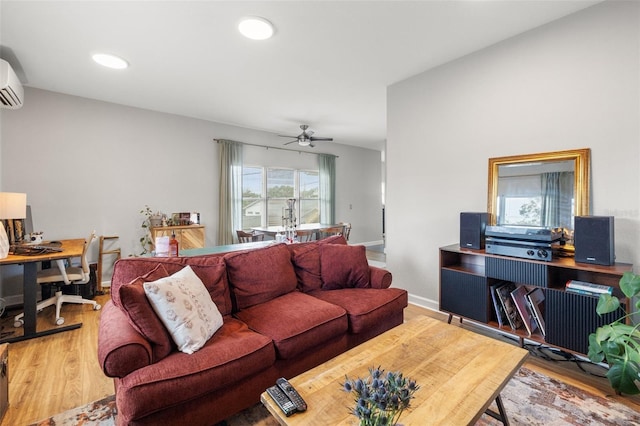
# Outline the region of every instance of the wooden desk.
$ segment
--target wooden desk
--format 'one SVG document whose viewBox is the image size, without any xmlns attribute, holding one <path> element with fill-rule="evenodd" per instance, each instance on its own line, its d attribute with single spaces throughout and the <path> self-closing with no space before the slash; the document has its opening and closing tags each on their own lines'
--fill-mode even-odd
<svg viewBox="0 0 640 426">
<path fill-rule="evenodd" d="M 421 317 L 398 326 L 304 373 L 289 380 L 309 406 L 307 411 L 286 417 L 266 392 L 261 395 L 261 401 L 281 425 L 354 425 L 359 421 L 351 412 L 354 402 L 354 395 L 341 390 L 346 376 L 352 379 L 368 377 L 370 368 L 379 366 L 386 371 L 399 371 L 416 382 L 421 387 L 414 395 L 410 408 L 401 415 L 399 423 L 405 425 L 465 425 L 474 424 L 497 397 L 508 381 L 524 362 L 529 352 L 520 347 L 493 339 L 429 317 Z"/>
<path fill-rule="evenodd" d="M 11 337 L 1 340 L 1 342 L 15 342 L 78 328 L 83 324 L 80 323 L 39 332 L 36 331 L 37 278 L 37 263 L 40 262 L 82 256 L 85 239 L 71 239 L 69 240 L 60 240 L 63 251 L 59 252 L 47 253 L 35 255 L 8 255 L 8 257 L 0 260 L 0 265 L 23 264 L 24 269 L 23 274 L 24 319 L 24 334 L 21 336 Z"/>
</svg>

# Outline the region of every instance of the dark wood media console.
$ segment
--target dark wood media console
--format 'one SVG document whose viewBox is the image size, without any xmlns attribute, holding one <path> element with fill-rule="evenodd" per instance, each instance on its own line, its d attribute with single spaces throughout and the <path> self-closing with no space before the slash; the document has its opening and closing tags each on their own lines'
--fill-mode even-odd
<svg viewBox="0 0 640 426">
<path fill-rule="evenodd" d="M 619 288 L 619 281 L 624 272 L 633 270 L 631 264 L 617 263 L 611 266 L 605 266 L 576 263 L 573 258 L 555 258 L 549 262 L 488 254 L 483 250 L 465 249 L 456 244 L 440 248 L 440 310 L 449 314 L 449 321 L 455 316 L 487 325 L 518 337 L 521 344 L 527 339 L 584 355 L 588 352 L 588 336 L 600 326 L 611 322 L 625 314 L 621 311 L 599 317 L 596 312 L 598 297 L 566 292 L 565 285 L 568 280 L 579 280 L 613 287 L 615 296 L 624 297 Z M 490 291 L 491 286 L 502 281 L 513 282 L 517 285 L 536 286 L 543 290 L 545 297 L 544 319 L 546 326 L 546 337 L 538 330 L 530 336 L 524 327 L 514 330 L 508 325 L 499 326 Z"/>
</svg>

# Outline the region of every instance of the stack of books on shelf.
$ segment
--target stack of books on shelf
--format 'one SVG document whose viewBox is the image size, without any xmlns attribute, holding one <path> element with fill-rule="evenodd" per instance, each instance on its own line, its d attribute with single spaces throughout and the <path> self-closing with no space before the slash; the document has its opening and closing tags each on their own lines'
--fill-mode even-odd
<svg viewBox="0 0 640 426">
<path fill-rule="evenodd" d="M 544 292 L 538 287 L 529 288 L 523 285 L 519 286 L 512 282 L 501 282 L 491 286 L 491 293 L 497 320 L 500 326 L 509 326 L 514 330 L 524 327 L 529 335 L 531 335 L 538 330 L 543 336 L 546 334 L 543 312 L 544 312 Z"/>
<path fill-rule="evenodd" d="M 531 310 L 532 315 L 534 318 L 543 336 L 546 336 L 546 331 L 543 313 L 544 309 L 544 304 L 545 298 L 544 293 L 541 288 L 537 287 L 527 293 L 526 296 L 527 303 Z"/>
<path fill-rule="evenodd" d="M 510 282 L 500 282 L 491 286 L 491 293 L 497 320 L 500 327 L 509 325 L 514 330 L 522 326 L 520 318 L 517 316 L 517 312 L 510 296 L 511 291 L 515 290 L 515 284 Z"/>
<path fill-rule="evenodd" d="M 613 291 L 613 287 L 602 285 L 581 281 L 573 280 L 568 280 L 564 289 L 568 292 L 578 293 L 578 294 L 594 296 L 599 296 L 602 294 L 607 294 L 612 295 Z"/>
</svg>

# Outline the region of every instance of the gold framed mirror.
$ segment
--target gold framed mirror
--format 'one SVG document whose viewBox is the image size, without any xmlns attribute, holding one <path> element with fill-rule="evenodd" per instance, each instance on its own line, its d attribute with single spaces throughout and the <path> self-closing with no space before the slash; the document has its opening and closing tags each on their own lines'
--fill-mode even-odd
<svg viewBox="0 0 640 426">
<path fill-rule="evenodd" d="M 489 158 L 488 181 L 488 205 L 489 221 L 491 225 L 505 225 L 562 228 L 573 231 L 573 216 L 589 215 L 590 205 L 590 148 L 494 158 Z"/>
</svg>

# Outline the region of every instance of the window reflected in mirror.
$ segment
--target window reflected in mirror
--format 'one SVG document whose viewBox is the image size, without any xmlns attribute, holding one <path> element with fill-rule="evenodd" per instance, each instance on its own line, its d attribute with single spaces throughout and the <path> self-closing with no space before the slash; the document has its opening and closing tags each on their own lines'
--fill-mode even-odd
<svg viewBox="0 0 640 426">
<path fill-rule="evenodd" d="M 589 215 L 589 179 L 590 149 L 585 149 L 572 150 L 494 158 L 489 159 L 488 211 L 491 225 L 520 226 L 555 228 L 563 228 L 569 231 L 573 230 L 574 216 Z"/>
<path fill-rule="evenodd" d="M 496 225 L 517 225 L 554 228 L 559 227 L 572 229 L 575 210 L 574 185 L 574 161 L 561 161 L 557 162 L 542 162 L 509 164 L 498 166 L 498 187 L 496 221 Z"/>
</svg>

